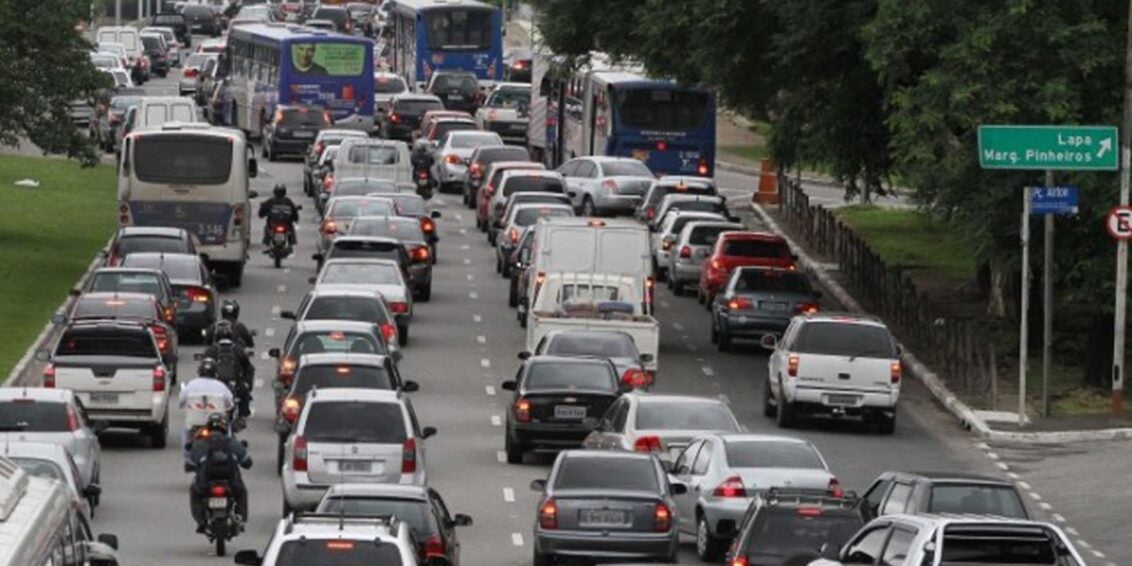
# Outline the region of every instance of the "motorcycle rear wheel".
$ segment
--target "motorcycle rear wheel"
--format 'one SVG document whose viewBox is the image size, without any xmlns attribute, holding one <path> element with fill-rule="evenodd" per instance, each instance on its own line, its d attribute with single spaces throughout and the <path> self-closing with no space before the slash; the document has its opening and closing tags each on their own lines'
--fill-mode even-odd
<svg viewBox="0 0 1132 566">
<path fill-rule="evenodd" d="M 215 538 L 215 546 L 216 554 L 219 558 L 225 556 L 226 551 L 227 533 L 227 525 L 226 521 L 215 521 L 213 535 Z"/>
</svg>

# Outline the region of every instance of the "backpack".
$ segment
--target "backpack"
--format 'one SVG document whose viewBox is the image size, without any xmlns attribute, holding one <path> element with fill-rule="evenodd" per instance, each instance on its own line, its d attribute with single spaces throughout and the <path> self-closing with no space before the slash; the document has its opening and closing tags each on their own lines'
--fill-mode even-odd
<svg viewBox="0 0 1132 566">
<path fill-rule="evenodd" d="M 217 370 L 217 377 L 223 381 L 236 381 L 242 376 L 242 365 L 239 360 L 234 343 L 217 344 L 216 366 Z"/>
<path fill-rule="evenodd" d="M 230 481 L 235 477 L 236 469 L 234 458 L 227 446 L 228 438 L 221 436 L 216 436 L 209 439 L 209 448 L 204 460 L 204 479 L 208 481 Z"/>
</svg>

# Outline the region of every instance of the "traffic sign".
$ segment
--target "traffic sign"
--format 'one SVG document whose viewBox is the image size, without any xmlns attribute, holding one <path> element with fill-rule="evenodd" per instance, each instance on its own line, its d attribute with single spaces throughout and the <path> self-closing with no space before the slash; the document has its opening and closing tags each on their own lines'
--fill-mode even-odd
<svg viewBox="0 0 1132 566">
<path fill-rule="evenodd" d="M 1029 193 L 1031 200 L 1031 214 L 1039 215 L 1044 214 L 1074 214 L 1078 213 L 1079 192 L 1077 186 L 1050 186 L 1048 187 L 1031 187 Z"/>
<path fill-rule="evenodd" d="M 1110 235 L 1115 239 L 1120 240 L 1127 240 L 1132 239 L 1132 206 L 1116 206 L 1110 212 L 1106 220 L 1106 226 Z"/>
<path fill-rule="evenodd" d="M 1119 149 L 1117 128 L 1108 126 L 1044 126 L 1022 125 L 985 125 L 978 127 L 978 151 L 981 168 L 987 169 L 1040 170 L 1117 170 Z"/>
</svg>

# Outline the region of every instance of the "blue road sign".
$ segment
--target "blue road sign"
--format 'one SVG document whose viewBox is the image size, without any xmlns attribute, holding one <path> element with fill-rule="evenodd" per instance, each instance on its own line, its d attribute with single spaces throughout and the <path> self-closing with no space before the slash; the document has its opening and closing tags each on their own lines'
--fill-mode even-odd
<svg viewBox="0 0 1132 566">
<path fill-rule="evenodd" d="M 1030 187 L 1031 209 L 1031 214 L 1037 215 L 1050 214 L 1074 214 L 1078 212 L 1079 195 L 1078 186 L 1050 186 L 1046 187 Z"/>
</svg>

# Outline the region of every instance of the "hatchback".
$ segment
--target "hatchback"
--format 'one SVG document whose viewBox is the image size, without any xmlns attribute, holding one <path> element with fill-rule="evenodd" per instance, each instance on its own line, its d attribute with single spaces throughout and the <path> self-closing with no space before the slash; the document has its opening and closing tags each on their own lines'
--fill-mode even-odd
<svg viewBox="0 0 1132 566">
<path fill-rule="evenodd" d="M 528 161 L 496 161 L 485 166 L 487 170 L 481 173 L 482 179 L 475 190 L 470 207 L 476 209 L 476 226 L 483 232 L 488 231 L 488 205 L 496 190 L 505 171 L 521 169 L 526 170 L 546 170 L 544 164 Z M 565 203 L 570 204 L 569 198 L 564 194 L 560 197 Z M 473 158 L 471 168 L 476 165 L 475 157 Z"/>
<path fill-rule="evenodd" d="M 768 267 L 741 267 L 734 270 L 727 283 L 712 302 L 711 341 L 718 344 L 719 351 L 728 351 L 736 338 L 751 338 L 759 340 L 766 334 L 781 336 L 795 314 L 810 314 L 818 312 L 821 292 L 814 290 L 806 276 L 793 270 Z"/>
<path fill-rule="evenodd" d="M 683 224 L 682 228 L 676 231 L 673 239 L 669 241 L 671 252 L 668 257 L 668 264 L 665 273 L 668 286 L 676 296 L 684 294 L 685 286 L 696 284 L 704 261 L 710 254 L 721 233 L 746 229 L 739 223 L 704 220 L 689 216 L 689 221 Z M 688 212 L 688 215 L 701 214 Z M 667 243 L 662 240 L 661 245 Z"/>
<path fill-rule="evenodd" d="M 725 563 L 734 566 L 754 566 L 792 564 L 809 564 L 816 558 L 823 547 L 836 548 L 846 543 L 865 522 L 855 506 L 859 499 L 850 494 L 839 496 L 824 490 L 772 489 L 767 491 L 753 493 L 753 500 L 733 534 L 734 541 L 727 553 Z M 697 554 L 712 556 L 707 539 L 702 542 L 697 538 Z"/>
<path fill-rule="evenodd" d="M 387 111 L 376 116 L 381 136 L 388 139 L 397 139 L 405 141 L 411 141 L 413 132 L 419 127 L 422 115 L 429 110 L 438 110 L 443 109 L 443 104 L 439 98 L 431 95 L 409 94 L 394 95 L 389 103 Z"/>
<path fill-rule="evenodd" d="M 710 303 L 729 278 L 732 269 L 742 266 L 760 266 L 796 269 L 795 263 L 797 259 L 784 239 L 779 235 L 767 232 L 744 232 L 739 231 L 722 233 L 716 242 L 711 254 L 702 263 L 698 286 L 698 299 L 710 309 Z"/>
<path fill-rule="evenodd" d="M 282 311 L 279 317 L 300 322 L 309 320 L 332 321 L 336 320 L 365 322 L 376 324 L 391 351 L 398 351 L 397 331 L 394 316 L 387 308 L 381 293 L 369 290 L 322 288 L 314 288 L 307 292 L 295 311 Z"/>
<path fill-rule="evenodd" d="M 673 176 L 664 176 L 652 182 L 640 204 L 634 212 L 635 217 L 642 222 L 650 222 L 657 217 L 657 208 L 664 197 L 671 194 L 714 195 L 718 194 L 717 188 L 712 180 L 699 177 Z"/>
<path fill-rule="evenodd" d="M 131 254 L 122 261 L 122 267 L 160 268 L 167 276 L 178 300 L 176 319 L 179 332 L 197 334 L 213 325 L 217 318 L 216 310 L 218 293 L 207 269 L 199 256 L 179 253 L 157 253 L 148 252 Z"/>
</svg>

